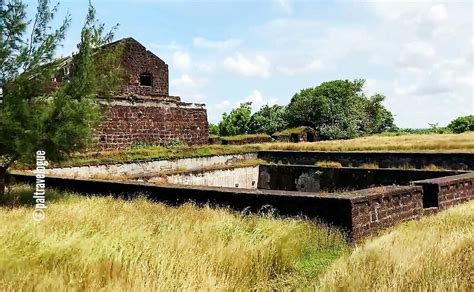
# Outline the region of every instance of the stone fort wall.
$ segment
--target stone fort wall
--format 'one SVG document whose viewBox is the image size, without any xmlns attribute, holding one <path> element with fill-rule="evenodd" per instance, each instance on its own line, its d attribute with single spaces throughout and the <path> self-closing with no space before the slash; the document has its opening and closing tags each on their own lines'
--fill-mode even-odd
<svg viewBox="0 0 474 292">
<path fill-rule="evenodd" d="M 122 149 L 138 145 L 162 145 L 174 140 L 179 140 L 189 145 L 202 145 L 208 143 L 208 129 L 207 112 L 204 105 L 183 103 L 175 101 L 156 100 L 140 101 L 133 103 L 126 101 L 114 100 L 110 102 L 102 102 L 103 112 L 104 117 L 97 131 L 98 147 L 102 150 L 107 150 Z"/>
</svg>

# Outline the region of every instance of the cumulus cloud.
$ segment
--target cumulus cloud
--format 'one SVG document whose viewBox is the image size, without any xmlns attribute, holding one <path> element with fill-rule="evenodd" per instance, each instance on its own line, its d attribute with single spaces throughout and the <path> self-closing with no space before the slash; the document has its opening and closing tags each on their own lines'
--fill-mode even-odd
<svg viewBox="0 0 474 292">
<path fill-rule="evenodd" d="M 188 53 L 181 51 L 177 51 L 173 53 L 172 58 L 173 66 L 178 69 L 181 70 L 186 70 L 190 68 L 192 64 L 192 61 L 190 56 Z"/>
<path fill-rule="evenodd" d="M 239 39 L 230 39 L 218 41 L 212 41 L 202 37 L 194 37 L 193 42 L 194 46 L 199 48 L 216 49 L 232 49 L 237 47 L 243 42 Z"/>
<path fill-rule="evenodd" d="M 182 74 L 179 78 L 173 79 L 170 83 L 172 87 L 183 90 L 185 88 L 198 88 L 203 86 L 206 85 L 206 84 L 208 80 L 205 78 L 194 78 L 187 74 Z"/>
<path fill-rule="evenodd" d="M 265 105 L 269 105 L 271 106 L 277 103 L 277 99 L 275 98 L 269 98 L 264 96 L 259 90 L 255 89 L 247 97 L 243 99 L 238 101 L 235 105 L 237 106 L 245 102 L 252 102 L 251 108 L 252 107 L 252 112 L 258 111 L 261 107 Z"/>
<path fill-rule="evenodd" d="M 322 61 L 318 59 L 314 59 L 308 62 L 308 60 L 304 63 L 295 62 L 291 62 L 290 64 L 278 66 L 277 70 L 282 73 L 289 76 L 293 76 L 299 74 L 301 74 L 319 72 L 324 68 Z M 290 61 L 295 61 L 295 59 L 291 57 Z"/>
<path fill-rule="evenodd" d="M 265 78 L 271 75 L 270 68 L 271 70 L 271 65 L 268 59 L 261 55 L 257 55 L 253 58 L 246 57 L 240 53 L 236 53 L 234 57 L 227 57 L 224 61 L 224 67 L 230 71 L 246 76 L 250 77 L 254 76 L 257 77 L 261 77 Z"/>
</svg>

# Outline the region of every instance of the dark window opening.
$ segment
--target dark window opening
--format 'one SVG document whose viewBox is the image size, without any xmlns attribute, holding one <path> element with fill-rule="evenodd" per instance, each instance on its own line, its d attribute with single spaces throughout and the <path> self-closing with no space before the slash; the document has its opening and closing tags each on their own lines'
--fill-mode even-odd
<svg viewBox="0 0 474 292">
<path fill-rule="evenodd" d="M 314 136 L 314 134 L 312 133 L 307 133 L 307 142 L 313 142 L 315 141 Z"/>
<path fill-rule="evenodd" d="M 152 79 L 153 79 L 151 74 L 145 73 L 140 75 L 140 86 L 152 86 Z"/>
<path fill-rule="evenodd" d="M 291 134 L 291 142 L 296 143 L 300 142 L 299 141 L 299 135 L 297 134 Z"/>
</svg>

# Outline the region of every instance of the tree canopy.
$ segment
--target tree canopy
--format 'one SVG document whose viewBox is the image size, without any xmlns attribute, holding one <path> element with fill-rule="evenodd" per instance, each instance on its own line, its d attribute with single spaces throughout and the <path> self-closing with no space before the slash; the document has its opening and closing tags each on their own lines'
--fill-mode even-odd
<svg viewBox="0 0 474 292">
<path fill-rule="evenodd" d="M 286 128 L 287 124 L 285 117 L 285 107 L 280 105 L 276 105 L 270 106 L 265 104 L 260 110 L 254 113 L 251 117 L 249 121 L 248 129 L 249 133 L 265 133 L 270 135 L 274 133 L 282 130 Z"/>
<path fill-rule="evenodd" d="M 368 134 L 379 133 L 393 127 L 393 115 L 381 104 L 385 97 L 379 94 L 367 98 L 363 92 L 364 80 L 336 80 L 323 83 L 316 87 L 312 88 L 304 89 L 294 95 L 287 107 L 286 119 L 290 126 L 309 126 L 315 128 L 319 133 L 322 139 L 345 139 Z"/>
<path fill-rule="evenodd" d="M 115 27 L 108 33 L 104 34 L 104 25 L 97 21 L 94 7 L 90 5 L 77 50 L 70 61 L 74 73 L 66 84 L 55 91 L 50 88 L 52 77 L 66 60 L 55 60 L 55 50 L 62 43 L 70 23 L 70 15 L 67 16 L 55 30 L 50 27 L 59 6 L 51 6 L 48 0 L 39 0 L 35 17 L 30 22 L 26 13 L 26 5 L 20 0 L 12 0 L 0 9 L 0 87 L 2 88 L 3 102 L 0 106 L 0 193 L 4 191 L 3 184 L 4 176 L 10 165 L 16 161 L 31 162 L 37 150 L 45 150 L 48 160 L 52 161 L 61 159 L 73 152 L 88 146 L 92 140 L 94 128 L 100 117 L 98 105 L 96 98 L 99 93 L 108 91 L 118 83 L 118 78 L 109 78 L 119 75 L 118 57 L 115 52 L 103 54 L 95 54 L 97 48 L 111 41 Z M 28 23 L 32 23 L 31 33 L 26 33 Z"/>
<path fill-rule="evenodd" d="M 225 113 L 223 114 L 222 121 L 218 124 L 219 130 L 219 134 L 223 136 L 229 136 L 245 134 L 248 132 L 248 124 L 250 120 L 251 116 L 251 105 L 250 101 L 245 103 L 242 103 L 236 108 L 232 110 L 229 114 Z"/>
<path fill-rule="evenodd" d="M 474 115 L 469 115 L 467 116 L 462 116 L 457 118 L 451 122 L 450 123 L 447 127 L 448 128 L 453 132 L 456 133 L 461 133 L 469 131 L 474 131 Z"/>
</svg>

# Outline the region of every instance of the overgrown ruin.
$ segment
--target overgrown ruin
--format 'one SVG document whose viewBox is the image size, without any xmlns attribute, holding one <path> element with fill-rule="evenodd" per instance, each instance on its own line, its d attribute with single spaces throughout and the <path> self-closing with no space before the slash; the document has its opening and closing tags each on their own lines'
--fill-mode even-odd
<svg viewBox="0 0 474 292">
<path fill-rule="evenodd" d="M 50 169 L 47 178 L 47 186 L 75 190 L 83 193 L 123 195 L 131 197 L 138 193 L 145 194 L 154 200 L 177 204 L 189 201 L 228 206 L 238 210 L 259 211 L 273 207 L 281 215 L 300 215 L 321 220 L 347 232 L 349 239 L 355 241 L 393 224 L 436 212 L 474 198 L 474 153 L 403 153 L 361 152 L 308 152 L 286 151 L 262 151 L 243 154 L 189 158 L 172 160 L 136 161 L 128 163 L 108 164 Z M 18 181 L 30 182 L 35 178 L 31 174 L 13 173 L 12 177 Z M 322 167 L 314 165 L 329 159 L 339 163 L 342 167 Z"/>
</svg>

